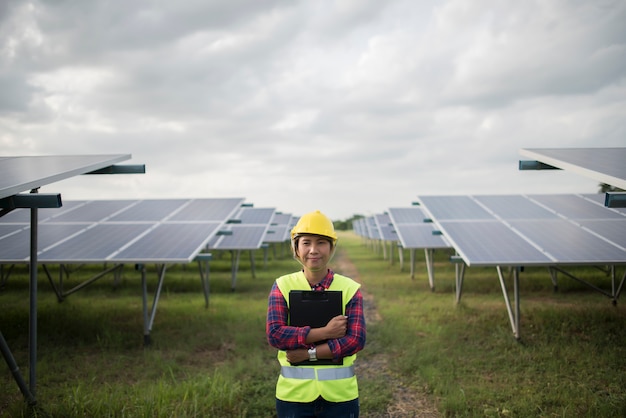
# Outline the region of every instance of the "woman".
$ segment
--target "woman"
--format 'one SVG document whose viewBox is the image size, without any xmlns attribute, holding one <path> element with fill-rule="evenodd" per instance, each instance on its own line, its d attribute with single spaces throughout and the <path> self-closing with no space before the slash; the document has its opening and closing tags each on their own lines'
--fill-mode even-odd
<svg viewBox="0 0 626 418">
<path fill-rule="evenodd" d="M 356 418 L 359 414 L 358 386 L 354 368 L 355 354 L 365 346 L 366 332 L 362 297 L 359 284 L 350 278 L 335 273 L 327 267 L 336 249 L 337 237 L 331 220 L 318 210 L 302 216 L 291 232 L 291 246 L 294 258 L 302 265 L 302 270 L 278 278 L 273 285 L 269 297 L 266 332 L 269 343 L 279 350 L 278 355 L 281 370 L 276 387 L 276 410 L 279 418 L 314 417 L 345 417 Z M 291 290 L 342 291 L 343 315 L 334 316 L 324 327 L 314 328 L 309 326 L 297 327 L 289 325 L 289 294 Z M 332 359 L 331 364 L 317 365 L 319 359 Z"/>
</svg>

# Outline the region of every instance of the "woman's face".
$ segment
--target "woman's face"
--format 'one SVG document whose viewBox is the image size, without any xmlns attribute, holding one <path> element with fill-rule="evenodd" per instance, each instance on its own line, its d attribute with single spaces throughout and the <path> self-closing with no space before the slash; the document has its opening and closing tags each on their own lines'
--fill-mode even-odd
<svg viewBox="0 0 626 418">
<path fill-rule="evenodd" d="M 326 270 L 331 255 L 332 247 L 331 242 L 326 238 L 313 235 L 303 235 L 298 239 L 297 248 L 297 254 L 298 258 L 304 267 L 312 271 Z"/>
</svg>

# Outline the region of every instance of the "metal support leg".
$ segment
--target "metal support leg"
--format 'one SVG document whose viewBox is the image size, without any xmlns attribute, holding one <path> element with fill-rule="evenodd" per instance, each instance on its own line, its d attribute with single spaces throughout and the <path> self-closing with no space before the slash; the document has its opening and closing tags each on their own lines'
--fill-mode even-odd
<svg viewBox="0 0 626 418">
<path fill-rule="evenodd" d="M 255 258 L 254 254 L 252 250 L 249 251 L 251 267 L 252 278 L 256 278 L 255 267 Z"/>
<path fill-rule="evenodd" d="M 38 245 L 38 208 L 34 206 L 31 210 L 31 231 L 30 238 L 31 242 L 30 249 L 30 302 L 29 325 L 29 389 L 34 399 L 36 395 L 37 341 L 37 287 L 38 275 L 37 277 L 38 263 L 37 253 Z"/>
<path fill-rule="evenodd" d="M 203 261 L 198 259 L 198 264 L 200 275 L 205 301 L 205 307 L 208 308 L 209 304 L 210 284 L 209 280 L 210 272 L 210 267 L 208 259 Z"/>
<path fill-rule="evenodd" d="M 516 339 L 520 338 L 519 328 L 520 318 L 520 307 L 519 284 L 519 269 L 515 268 L 513 272 L 515 310 L 514 312 L 511 306 L 505 281 L 501 267 L 496 266 L 502 290 L 509 318 L 513 333 Z"/>
<path fill-rule="evenodd" d="M 402 246 L 398 245 L 398 255 L 400 267 L 400 271 L 403 271 L 404 263 L 404 250 Z"/>
<path fill-rule="evenodd" d="M 1 332 L 0 333 L 0 350 L 14 378 L 17 383 L 20 390 L 27 401 L 31 406 L 37 403 L 34 396 L 29 389 L 20 372 L 17 364 L 10 350 L 9 349 L 8 345 Z"/>
<path fill-rule="evenodd" d="M 147 287 L 146 270 L 145 265 L 141 265 L 142 283 L 142 296 L 143 308 L 144 330 L 144 345 L 149 346 L 151 343 L 150 331 L 151 332 L 161 292 L 166 270 L 166 265 L 164 264 L 158 267 L 158 279 L 157 288 L 155 292 L 151 309 L 150 316 L 148 316 L 147 293 Z"/>
<path fill-rule="evenodd" d="M 456 302 L 457 304 L 461 301 L 463 283 L 465 271 L 466 266 L 464 262 L 461 264 L 455 264 L 455 276 L 456 298 Z"/>
<path fill-rule="evenodd" d="M 424 250 L 425 254 L 425 257 L 428 276 L 430 289 L 433 293 L 435 291 L 434 280 L 434 267 L 433 269 L 434 263 L 434 250 L 432 249 L 426 249 Z"/>
<path fill-rule="evenodd" d="M 235 292 L 237 275 L 239 265 L 240 257 L 240 250 L 233 250 L 235 251 L 231 251 L 232 256 L 231 269 L 231 290 Z"/>
</svg>

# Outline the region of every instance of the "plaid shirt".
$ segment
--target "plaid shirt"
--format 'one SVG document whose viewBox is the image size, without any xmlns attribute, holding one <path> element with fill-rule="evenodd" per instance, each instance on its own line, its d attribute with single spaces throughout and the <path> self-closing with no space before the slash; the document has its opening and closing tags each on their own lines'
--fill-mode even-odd
<svg viewBox="0 0 626 418">
<path fill-rule="evenodd" d="M 310 347 L 305 342 L 306 337 L 310 331 L 311 327 L 296 327 L 288 326 L 288 304 L 275 281 L 269 295 L 266 328 L 266 332 L 269 344 L 280 350 L 290 350 Z M 345 314 L 348 318 L 348 330 L 343 338 L 328 340 L 328 344 L 335 360 L 357 353 L 364 347 L 366 336 L 365 321 L 363 309 L 363 300 L 361 292 L 359 289 L 345 307 Z M 325 278 L 319 284 L 312 286 L 312 290 L 321 290 L 328 289 L 334 278 L 334 273 L 330 268 Z"/>
</svg>

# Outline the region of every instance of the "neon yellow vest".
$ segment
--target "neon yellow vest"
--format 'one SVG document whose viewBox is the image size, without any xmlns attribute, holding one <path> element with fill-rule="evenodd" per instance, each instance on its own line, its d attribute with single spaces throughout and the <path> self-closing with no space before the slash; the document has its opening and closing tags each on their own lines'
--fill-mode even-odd
<svg viewBox="0 0 626 418">
<path fill-rule="evenodd" d="M 276 397 L 284 401 L 309 403 L 321 396 L 326 400 L 332 402 L 344 402 L 358 398 L 358 388 L 356 376 L 354 372 L 354 362 L 356 358 L 356 354 L 343 358 L 343 365 L 297 366 L 292 366 L 287 360 L 285 351 L 279 350 L 277 358 L 281 366 L 281 371 L 276 388 Z M 302 271 L 279 277 L 276 282 L 288 305 L 289 303 L 289 291 L 294 290 L 308 290 L 312 289 Z M 345 307 L 360 287 L 358 283 L 347 277 L 335 274 L 329 290 L 342 290 L 343 310 L 345 314 Z"/>
</svg>

